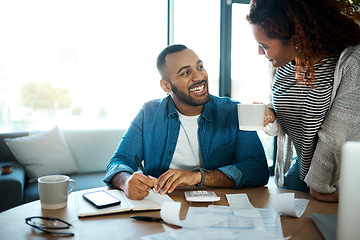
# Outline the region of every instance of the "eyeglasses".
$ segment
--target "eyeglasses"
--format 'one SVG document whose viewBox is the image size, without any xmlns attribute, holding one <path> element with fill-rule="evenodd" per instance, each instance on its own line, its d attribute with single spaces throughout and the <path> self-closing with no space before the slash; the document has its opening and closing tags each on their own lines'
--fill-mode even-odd
<svg viewBox="0 0 360 240">
<path fill-rule="evenodd" d="M 34 216 L 36 217 L 30 217 L 25 219 L 25 223 L 34 228 L 49 234 L 57 236 L 63 236 L 65 237 L 70 236 L 74 236 L 74 233 L 64 232 L 60 230 L 68 229 L 72 226 L 71 224 L 61 219 L 57 218 L 44 217 L 38 216 Z"/>
</svg>

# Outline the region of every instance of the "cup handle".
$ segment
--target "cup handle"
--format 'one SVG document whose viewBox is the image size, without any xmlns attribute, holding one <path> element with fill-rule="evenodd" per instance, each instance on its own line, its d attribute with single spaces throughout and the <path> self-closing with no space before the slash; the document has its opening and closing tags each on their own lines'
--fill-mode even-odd
<svg viewBox="0 0 360 240">
<path fill-rule="evenodd" d="M 71 182 L 73 185 L 71 189 L 68 193 L 69 194 L 75 189 L 76 185 L 75 181 L 73 179 L 69 179 L 69 184 Z"/>
</svg>

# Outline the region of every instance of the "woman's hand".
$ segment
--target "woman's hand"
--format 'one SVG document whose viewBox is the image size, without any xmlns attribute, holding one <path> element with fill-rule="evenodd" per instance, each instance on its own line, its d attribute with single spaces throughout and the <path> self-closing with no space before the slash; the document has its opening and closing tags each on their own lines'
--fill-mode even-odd
<svg viewBox="0 0 360 240">
<path fill-rule="evenodd" d="M 321 193 L 317 191 L 312 188 L 310 188 L 310 195 L 315 199 L 320 200 L 318 201 L 329 202 L 338 202 L 339 200 L 339 194 L 338 192 L 334 192 L 329 194 Z"/>
<path fill-rule="evenodd" d="M 265 112 L 264 127 L 268 125 L 270 123 L 276 122 L 275 121 L 276 119 L 276 115 L 274 110 L 269 108 L 266 105 L 265 110 Z"/>
</svg>

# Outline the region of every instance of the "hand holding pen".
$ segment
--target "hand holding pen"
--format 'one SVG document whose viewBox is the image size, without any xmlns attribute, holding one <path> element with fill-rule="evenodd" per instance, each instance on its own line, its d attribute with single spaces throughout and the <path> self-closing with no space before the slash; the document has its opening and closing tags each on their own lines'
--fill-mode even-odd
<svg viewBox="0 0 360 240">
<path fill-rule="evenodd" d="M 152 180 L 151 184 L 149 181 L 144 181 L 144 184 L 150 187 L 151 187 L 152 190 L 155 191 L 154 188 L 154 187 L 157 183 L 158 180 L 157 179 L 150 176 L 148 174 L 141 162 L 137 155 L 135 153 L 134 159 L 135 157 L 135 161 L 137 165 L 142 172 L 145 176 Z"/>
<path fill-rule="evenodd" d="M 147 176 L 139 171 L 132 173 L 132 174 L 128 172 L 124 171 L 118 173 L 112 178 L 111 183 L 113 186 L 119 189 L 123 190 L 127 198 L 134 200 L 141 200 L 145 198 L 145 197 L 149 195 L 149 191 L 158 183 L 158 179 L 155 178 L 151 176 Z"/>
</svg>

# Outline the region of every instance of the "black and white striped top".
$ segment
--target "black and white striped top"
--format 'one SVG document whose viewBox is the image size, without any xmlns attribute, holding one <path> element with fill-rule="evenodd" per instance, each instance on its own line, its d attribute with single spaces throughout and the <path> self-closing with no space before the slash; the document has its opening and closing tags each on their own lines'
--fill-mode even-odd
<svg viewBox="0 0 360 240">
<path fill-rule="evenodd" d="M 329 57 L 322 60 L 321 63 L 314 64 L 315 72 L 315 77 L 316 81 L 313 89 L 303 83 L 299 84 L 295 76 L 296 71 L 295 66 L 291 63 L 279 68 L 276 75 L 272 89 L 273 95 L 273 103 L 277 118 L 281 127 L 290 138 L 294 144 L 300 166 L 300 178 L 304 179 L 309 169 L 318 138 L 317 133 L 329 109 L 334 77 L 335 67 L 339 57 Z"/>
</svg>

